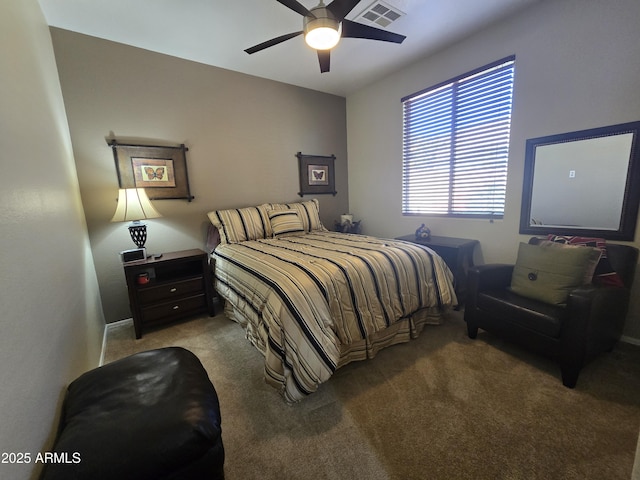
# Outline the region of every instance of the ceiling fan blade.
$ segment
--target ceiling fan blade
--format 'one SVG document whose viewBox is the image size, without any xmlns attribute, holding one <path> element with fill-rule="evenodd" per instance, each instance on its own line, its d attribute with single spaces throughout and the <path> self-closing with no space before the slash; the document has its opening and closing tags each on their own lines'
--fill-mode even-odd
<svg viewBox="0 0 640 480">
<path fill-rule="evenodd" d="M 299 31 L 277 37 L 254 46 L 244 50 L 247 54 L 252 54 L 262 50 L 278 44 L 295 37 L 303 33 L 303 31 Z"/>
<path fill-rule="evenodd" d="M 330 68 L 330 50 L 317 50 L 318 58 L 320 66 L 321 73 L 329 72 Z"/>
<path fill-rule="evenodd" d="M 405 36 L 372 27 L 345 19 L 342 22 L 342 37 L 360 38 L 383 41 L 397 43 L 402 43 L 406 37 Z"/>
<path fill-rule="evenodd" d="M 326 7 L 338 20 L 338 21 L 342 21 L 361 0 L 334 0 Z"/>
<path fill-rule="evenodd" d="M 296 12 L 303 16 L 309 16 L 314 17 L 313 13 L 312 13 L 305 7 L 296 0 L 277 0 L 278 2 Z"/>
</svg>

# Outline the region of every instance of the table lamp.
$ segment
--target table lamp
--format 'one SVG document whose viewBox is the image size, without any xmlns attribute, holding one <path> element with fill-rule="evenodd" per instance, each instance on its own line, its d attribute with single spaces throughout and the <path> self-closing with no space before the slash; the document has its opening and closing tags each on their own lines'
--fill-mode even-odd
<svg viewBox="0 0 640 480">
<path fill-rule="evenodd" d="M 146 224 L 140 221 L 151 218 L 157 218 L 162 216 L 153 206 L 143 188 L 128 188 L 119 190 L 119 194 L 117 208 L 111 222 L 119 222 L 132 221 L 128 228 L 133 241 L 139 249 L 143 249 L 147 238 Z"/>
</svg>

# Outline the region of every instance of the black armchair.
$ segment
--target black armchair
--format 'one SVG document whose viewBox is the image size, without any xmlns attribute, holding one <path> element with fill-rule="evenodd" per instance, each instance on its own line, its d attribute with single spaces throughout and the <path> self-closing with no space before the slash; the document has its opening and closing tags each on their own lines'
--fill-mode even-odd
<svg viewBox="0 0 640 480">
<path fill-rule="evenodd" d="M 611 351 L 622 334 L 630 297 L 630 290 L 638 259 L 638 249 L 626 245 L 607 244 L 607 255 L 610 263 L 621 279 L 624 286 L 610 286 L 591 284 L 571 291 L 565 305 L 553 305 L 518 295 L 509 289 L 514 266 L 501 264 L 475 266 L 469 270 L 468 279 L 469 291 L 464 315 L 470 339 L 476 338 L 479 328 L 519 344 L 528 349 L 552 358 L 559 362 L 563 383 L 566 387 L 574 388 L 581 369 L 591 360 L 601 353 Z M 532 239 L 529 243 L 536 243 L 538 239 Z"/>
</svg>

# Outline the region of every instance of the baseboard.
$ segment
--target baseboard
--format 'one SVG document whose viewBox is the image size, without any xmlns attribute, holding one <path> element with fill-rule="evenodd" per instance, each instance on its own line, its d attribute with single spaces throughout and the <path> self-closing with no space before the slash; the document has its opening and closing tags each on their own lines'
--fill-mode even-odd
<svg viewBox="0 0 640 480">
<path fill-rule="evenodd" d="M 623 335 L 620 340 L 623 342 L 628 343 L 634 345 L 640 346 L 640 339 L 633 337 L 625 336 Z"/>
<path fill-rule="evenodd" d="M 115 322 L 106 324 L 103 334 L 103 337 L 101 353 L 99 364 L 100 367 L 104 364 L 104 360 L 106 349 L 107 335 L 109 330 L 114 327 L 127 324 L 132 324 L 133 321 L 131 317 L 127 319 L 125 319 Z"/>
</svg>

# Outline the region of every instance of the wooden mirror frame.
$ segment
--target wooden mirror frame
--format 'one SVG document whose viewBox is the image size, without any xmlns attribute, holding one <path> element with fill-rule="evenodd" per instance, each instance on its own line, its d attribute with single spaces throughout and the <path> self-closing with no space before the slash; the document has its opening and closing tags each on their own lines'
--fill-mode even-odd
<svg viewBox="0 0 640 480">
<path fill-rule="evenodd" d="M 640 121 L 586 130 L 530 139 L 526 141 L 525 163 L 520 222 L 520 233 L 537 235 L 544 234 L 558 234 L 597 237 L 614 240 L 629 241 L 634 239 L 640 201 Z M 548 225 L 534 225 L 531 221 L 531 212 L 536 156 L 536 149 L 541 146 L 546 146 L 558 143 L 577 142 L 627 133 L 633 133 L 630 149 L 624 195 L 620 215 L 620 222 L 617 230 L 585 227 L 572 227 Z"/>
</svg>

